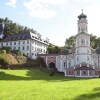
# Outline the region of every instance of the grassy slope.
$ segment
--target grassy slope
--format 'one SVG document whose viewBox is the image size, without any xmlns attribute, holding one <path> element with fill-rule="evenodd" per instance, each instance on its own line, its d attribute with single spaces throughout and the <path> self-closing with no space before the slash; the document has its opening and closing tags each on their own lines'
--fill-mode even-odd
<svg viewBox="0 0 100 100">
<path fill-rule="evenodd" d="M 0 70 L 0 100 L 100 100 L 100 80 L 99 78 L 89 79 L 71 78 L 65 77 L 61 74 L 57 74 L 53 77 L 50 77 L 48 73 L 42 72 L 37 69 L 32 69 L 34 70 Z"/>
<path fill-rule="evenodd" d="M 15 57 L 11 54 L 6 54 L 6 56 L 8 60 L 9 64 L 18 64 L 17 58 L 16 60 Z"/>
</svg>

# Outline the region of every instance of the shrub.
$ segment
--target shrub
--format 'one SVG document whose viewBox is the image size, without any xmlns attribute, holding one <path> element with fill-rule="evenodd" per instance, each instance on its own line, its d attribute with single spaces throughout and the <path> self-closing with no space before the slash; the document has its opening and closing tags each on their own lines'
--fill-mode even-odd
<svg viewBox="0 0 100 100">
<path fill-rule="evenodd" d="M 0 64 L 1 68 L 7 68 L 9 64 L 6 57 L 4 55 L 0 54 Z"/>
<path fill-rule="evenodd" d="M 2 50 L 0 51 L 2 54 L 6 54 L 6 50 Z"/>
<path fill-rule="evenodd" d="M 9 47 L 1 47 L 0 49 L 2 50 L 6 50 L 7 53 L 10 53 L 11 52 L 11 48 Z"/>
<path fill-rule="evenodd" d="M 17 50 L 12 50 L 11 52 L 19 56 L 23 56 L 23 53 L 21 51 Z"/>
<path fill-rule="evenodd" d="M 37 58 L 39 64 L 43 67 L 46 67 L 46 62 L 45 64 L 44 58 L 40 57 Z"/>
</svg>

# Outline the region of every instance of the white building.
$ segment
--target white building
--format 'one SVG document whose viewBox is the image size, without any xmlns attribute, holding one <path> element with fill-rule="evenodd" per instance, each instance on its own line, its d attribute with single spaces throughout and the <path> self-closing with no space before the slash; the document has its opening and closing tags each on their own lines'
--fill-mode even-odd
<svg viewBox="0 0 100 100">
<path fill-rule="evenodd" d="M 11 47 L 12 50 L 19 50 L 23 52 L 24 54 L 33 59 L 36 59 L 37 58 L 37 54 L 43 54 L 41 53 L 46 54 L 47 50 L 47 49 L 49 42 L 48 38 L 45 39 L 45 40 L 41 38 L 41 36 L 38 32 L 37 34 L 33 33 L 29 32 L 31 33 L 22 33 L 9 35 L 4 38 L 0 40 L 0 47 L 4 47 L 2 46 L 7 47 Z"/>
<path fill-rule="evenodd" d="M 76 34 L 75 45 L 75 47 L 73 49 L 69 50 L 67 49 L 61 50 L 59 54 L 55 55 L 51 54 L 47 55 L 39 55 L 44 58 L 46 63 L 47 67 L 56 67 L 59 72 L 64 72 L 65 76 L 82 77 L 96 77 L 100 76 L 100 54 L 97 54 L 95 51 L 97 50 L 100 51 L 100 47 L 99 47 L 95 50 L 90 47 L 90 35 L 88 33 L 88 23 L 86 18 L 88 17 L 82 12 L 78 17 L 78 34 Z"/>
</svg>

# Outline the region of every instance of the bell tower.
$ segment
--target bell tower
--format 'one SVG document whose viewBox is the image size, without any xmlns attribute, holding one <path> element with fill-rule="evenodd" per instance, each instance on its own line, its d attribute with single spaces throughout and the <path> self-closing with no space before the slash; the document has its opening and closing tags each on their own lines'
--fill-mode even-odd
<svg viewBox="0 0 100 100">
<path fill-rule="evenodd" d="M 82 12 L 78 17 L 78 34 L 76 36 L 76 40 L 75 44 L 76 50 L 75 48 L 76 54 L 76 59 L 75 57 L 76 61 L 75 60 L 77 66 L 78 63 L 79 64 L 85 63 L 86 64 L 91 64 L 91 55 L 90 40 L 90 35 L 88 33 L 87 22 L 87 18 L 86 20 L 87 16 L 83 13 L 83 9 Z"/>
<path fill-rule="evenodd" d="M 88 30 L 87 26 L 88 22 L 87 24 L 87 18 L 86 20 L 87 17 L 84 13 L 83 15 L 83 10 L 82 8 L 82 12 L 78 17 L 79 21 L 78 19 L 78 33 L 85 32 L 83 33 L 88 33 L 88 31 L 87 28 Z"/>
<path fill-rule="evenodd" d="M 86 17 L 87 19 L 87 16 L 83 13 L 83 9 L 82 12 L 78 17 L 78 34 L 76 36 L 76 42 L 75 47 L 79 47 L 82 46 L 80 47 L 85 46 L 90 47 L 90 36 L 88 34 L 88 30 L 87 23 L 88 25 Z"/>
</svg>

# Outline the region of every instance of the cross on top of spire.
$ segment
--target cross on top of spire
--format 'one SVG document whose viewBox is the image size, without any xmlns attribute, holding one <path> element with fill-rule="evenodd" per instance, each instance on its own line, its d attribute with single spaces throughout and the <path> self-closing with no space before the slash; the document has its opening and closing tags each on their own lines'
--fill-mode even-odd
<svg viewBox="0 0 100 100">
<path fill-rule="evenodd" d="M 83 10 L 82 8 L 82 12 L 83 14 Z"/>
</svg>

